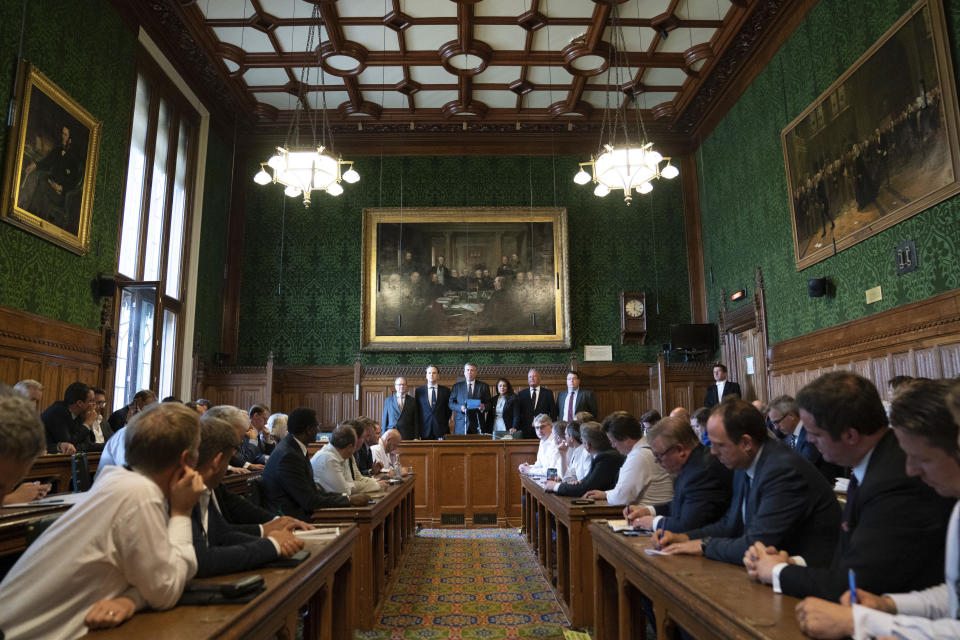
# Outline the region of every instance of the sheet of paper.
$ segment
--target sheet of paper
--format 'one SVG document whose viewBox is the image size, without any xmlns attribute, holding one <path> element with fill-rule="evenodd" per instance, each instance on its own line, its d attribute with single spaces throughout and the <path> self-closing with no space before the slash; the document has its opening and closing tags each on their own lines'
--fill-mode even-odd
<svg viewBox="0 0 960 640">
<path fill-rule="evenodd" d="M 25 503 L 19 503 L 3 505 L 8 508 L 47 506 L 70 505 L 76 504 L 86 497 L 87 493 L 72 493 L 58 494 L 41 499 Z"/>
<path fill-rule="evenodd" d="M 298 530 L 293 532 L 295 536 L 303 538 L 332 538 L 338 536 L 340 532 L 340 527 L 332 528 L 326 527 L 328 528 L 319 528 L 312 530 Z"/>
<path fill-rule="evenodd" d="M 655 555 L 664 556 L 671 555 L 661 550 L 651 548 L 647 548 L 646 550 L 645 548 L 645 553 L 649 555 Z"/>
</svg>

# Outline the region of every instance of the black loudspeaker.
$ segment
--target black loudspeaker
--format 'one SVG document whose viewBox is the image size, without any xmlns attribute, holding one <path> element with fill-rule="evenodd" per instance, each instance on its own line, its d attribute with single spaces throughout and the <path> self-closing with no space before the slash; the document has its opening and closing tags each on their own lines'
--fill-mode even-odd
<svg viewBox="0 0 960 640">
<path fill-rule="evenodd" d="M 823 297 L 827 294 L 828 286 L 828 281 L 826 277 L 822 278 L 808 279 L 808 296 L 814 298 Z"/>
<path fill-rule="evenodd" d="M 98 275 L 98 277 L 92 281 L 92 289 L 94 297 L 100 298 L 105 297 L 114 297 L 116 290 L 116 280 L 111 276 Z"/>
</svg>

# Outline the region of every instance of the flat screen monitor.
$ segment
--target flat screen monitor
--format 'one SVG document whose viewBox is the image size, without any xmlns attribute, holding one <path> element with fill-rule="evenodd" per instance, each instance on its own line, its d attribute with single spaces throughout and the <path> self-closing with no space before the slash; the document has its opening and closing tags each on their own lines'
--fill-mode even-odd
<svg viewBox="0 0 960 640">
<path fill-rule="evenodd" d="M 718 331 L 717 324 L 675 324 L 670 326 L 671 347 L 675 350 L 715 351 L 718 347 Z"/>
</svg>

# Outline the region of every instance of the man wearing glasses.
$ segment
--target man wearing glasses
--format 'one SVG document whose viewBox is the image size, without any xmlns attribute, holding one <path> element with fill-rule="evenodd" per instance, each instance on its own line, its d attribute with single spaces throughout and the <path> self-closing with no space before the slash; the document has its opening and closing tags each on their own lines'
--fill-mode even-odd
<svg viewBox="0 0 960 640">
<path fill-rule="evenodd" d="M 669 417 L 661 420 L 648 430 L 646 436 L 655 460 L 667 473 L 674 477 L 674 496 L 672 501 L 653 505 L 630 505 L 625 508 L 624 514 L 633 526 L 650 530 L 660 528 L 675 531 L 684 531 L 703 526 L 720 519 L 728 508 L 732 493 L 732 471 L 725 467 L 702 445 L 688 422 L 678 417 Z"/>
<path fill-rule="evenodd" d="M 797 403 L 791 396 L 783 395 L 774 399 L 770 406 L 768 417 L 774 429 L 778 430 L 785 435 L 784 442 L 809 461 L 831 482 L 838 477 L 845 477 L 849 474 L 845 468 L 826 461 L 814 444 L 807 439 L 807 434 L 799 415 L 799 409 Z"/>
</svg>

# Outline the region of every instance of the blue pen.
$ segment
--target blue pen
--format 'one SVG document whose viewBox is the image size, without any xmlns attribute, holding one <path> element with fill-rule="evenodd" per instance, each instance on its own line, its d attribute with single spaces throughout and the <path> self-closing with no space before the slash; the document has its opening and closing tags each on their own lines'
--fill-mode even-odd
<svg viewBox="0 0 960 640">
<path fill-rule="evenodd" d="M 655 528 L 655 531 L 661 531 L 661 533 L 664 529 L 665 522 L 665 518 L 661 517 Z M 662 547 L 659 543 L 659 539 L 658 537 L 658 543 L 657 548 L 658 550 Z"/>
<path fill-rule="evenodd" d="M 852 568 L 848 570 L 848 576 L 850 599 L 850 604 L 853 605 L 857 604 L 856 593 L 855 571 Z"/>
</svg>

